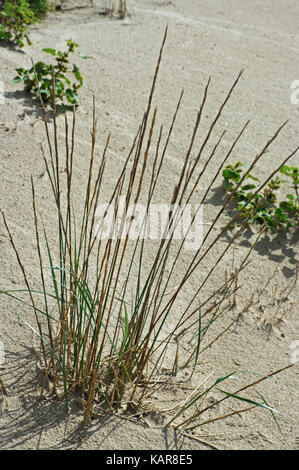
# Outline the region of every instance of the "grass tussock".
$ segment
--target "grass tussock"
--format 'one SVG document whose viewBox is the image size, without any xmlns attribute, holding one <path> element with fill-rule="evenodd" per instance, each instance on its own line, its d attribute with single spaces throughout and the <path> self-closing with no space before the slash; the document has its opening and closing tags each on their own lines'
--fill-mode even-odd
<svg viewBox="0 0 299 470">
<path fill-rule="evenodd" d="M 128 15 L 127 4 L 126 0 L 108 0 L 108 1 L 102 11 L 101 14 L 108 16 L 111 18 L 115 17 L 119 19 L 123 19 Z"/>
<path fill-rule="evenodd" d="M 194 213 L 182 240 L 175 240 L 175 230 L 183 214 L 178 208 L 190 203 L 213 161 L 226 131 L 215 137 L 215 127 L 241 76 L 242 71 L 233 83 L 210 126 L 199 149 L 194 149 L 209 91 L 211 79 L 207 82 L 178 177 L 169 190 L 169 214 L 163 237 L 154 243 L 141 236 L 147 227 L 150 208 L 160 183 L 163 187 L 163 170 L 167 153 L 183 98 L 182 91 L 168 129 L 157 125 L 158 108 L 153 108 L 153 97 L 167 34 L 166 30 L 157 63 L 145 113 L 127 156 L 115 179 L 108 201 L 116 211 L 122 206 L 123 215 L 119 220 L 114 216 L 110 225 L 111 235 L 117 233 L 116 237 L 104 238 L 100 236 L 104 229 L 105 215 L 98 223 L 97 210 L 104 197 L 103 189 L 109 150 L 110 135 L 108 135 L 99 162 L 96 156 L 96 139 L 97 121 L 94 102 L 91 136 L 91 150 L 85 188 L 81 189 L 80 204 L 74 202 L 74 195 L 79 196 L 74 176 L 76 132 L 76 115 L 74 110 L 71 124 L 66 114 L 64 124 L 64 151 L 60 148 L 55 108 L 53 116 L 53 135 L 44 113 L 48 149 L 41 148 L 57 214 L 56 242 L 52 242 L 40 217 L 34 182 L 31 178 L 36 248 L 40 274 L 40 289 L 33 288 L 10 231 L 6 216 L 2 211 L 3 220 L 24 279 L 36 322 L 35 326 L 30 325 L 40 339 L 43 385 L 41 393 L 49 386 L 53 395 L 63 396 L 68 412 L 70 395 L 76 394 L 84 412 L 84 423 L 101 411 L 138 415 L 154 394 L 186 370 L 191 377 L 197 372 L 202 353 L 212 347 L 236 322 L 227 315 L 230 300 L 239 288 L 235 280 L 248 263 L 254 244 L 230 277 L 211 290 L 208 286 L 222 261 L 247 225 L 242 224 L 228 242 L 223 243 L 222 236 L 237 216 L 225 224 L 221 230 L 215 229 L 232 196 L 228 197 L 205 233 L 201 245 L 187 256 L 184 247 L 188 233 L 194 226 L 196 218 Z M 252 397 L 246 394 L 260 383 L 291 366 L 287 366 L 231 391 L 230 379 L 236 372 L 227 373 L 213 381 L 203 380 L 181 401 L 166 412 L 168 418 L 163 426 L 175 426 L 185 432 L 207 422 L 211 422 L 258 407 L 275 412 L 261 395 Z M 246 121 L 222 158 L 199 202 L 203 205 L 226 163 L 248 126 Z M 211 417 L 209 413 L 216 406 L 207 404 L 206 399 L 212 390 L 220 394 L 218 403 L 234 400 L 244 406 L 233 413 L 229 412 Z M 135 211 L 127 221 L 126 214 L 131 203 L 135 208 L 141 200 L 146 209 L 137 238 L 131 237 Z M 254 159 L 235 189 L 236 192 L 250 171 L 266 153 L 283 128 L 282 124 Z M 295 154 L 296 150 L 284 158 L 279 167 L 273 170 L 256 191 L 261 190 L 273 176 Z M 217 254 L 208 270 L 205 263 L 215 248 Z M 4 291 L 6 295 L 23 302 L 16 292 Z M 189 282 L 195 275 L 198 280 L 194 289 Z M 203 164 L 201 160 L 204 151 L 209 153 Z M 215 324 L 223 326 L 214 333 Z M 208 150 L 213 137 L 216 143 Z M 59 172 L 63 164 L 66 173 Z"/>
</svg>

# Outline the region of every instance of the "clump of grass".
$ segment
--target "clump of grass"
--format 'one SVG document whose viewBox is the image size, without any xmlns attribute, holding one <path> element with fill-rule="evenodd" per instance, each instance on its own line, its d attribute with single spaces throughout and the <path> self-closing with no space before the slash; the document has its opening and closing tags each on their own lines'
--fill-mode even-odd
<svg viewBox="0 0 299 470">
<path fill-rule="evenodd" d="M 109 227 L 111 237 L 101 237 L 109 208 L 97 224 L 97 209 L 103 198 L 103 188 L 109 151 L 110 133 L 107 137 L 100 160 L 96 161 L 96 136 L 97 122 L 94 102 L 91 138 L 91 150 L 85 188 L 82 192 L 82 208 L 73 202 L 77 190 L 74 179 L 75 153 L 75 110 L 70 130 L 68 116 L 65 114 L 65 177 L 60 172 L 62 161 L 58 143 L 58 131 L 55 103 L 53 117 L 53 138 L 43 109 L 48 148 L 48 152 L 41 146 L 44 161 L 57 213 L 57 245 L 51 243 L 46 229 L 40 221 L 34 182 L 31 178 L 36 247 L 40 271 L 41 289 L 33 289 L 10 231 L 6 216 L 2 211 L 3 221 L 22 272 L 36 321 L 36 327 L 30 326 L 40 338 L 42 364 L 44 372 L 43 390 L 48 382 L 51 386 L 53 394 L 64 397 L 68 412 L 70 393 L 79 393 L 79 403 L 84 409 L 84 423 L 88 422 L 90 416 L 104 410 L 115 413 L 124 409 L 130 414 L 139 414 L 145 403 L 161 386 L 161 371 L 166 368 L 173 379 L 186 369 L 192 377 L 199 367 L 199 358 L 236 323 L 226 318 L 231 296 L 238 288 L 235 277 L 247 266 L 251 249 L 235 270 L 235 274 L 210 293 L 207 286 L 223 259 L 245 227 L 245 222 L 214 258 L 210 270 L 204 266 L 228 226 L 235 220 L 236 216 L 216 235 L 214 229 L 230 200 L 229 196 L 192 255 L 186 256 L 184 248 L 188 233 L 194 226 L 196 218 L 194 213 L 180 242 L 175 239 L 175 230 L 182 215 L 178 209 L 193 201 L 193 197 L 221 144 L 225 131 L 218 136 L 215 145 L 201 166 L 201 158 L 215 132 L 215 127 L 242 74 L 239 74 L 220 107 L 199 149 L 192 158 L 204 108 L 208 97 L 211 79 L 207 82 L 178 177 L 169 193 L 169 212 L 163 235 L 156 245 L 144 239 L 150 208 L 159 184 L 163 185 L 162 170 L 183 98 L 181 93 L 168 130 L 161 126 L 157 129 L 157 110 L 152 103 L 163 50 L 167 35 L 166 31 L 160 51 L 146 110 L 127 157 L 115 180 L 108 202 L 115 215 L 121 207 L 121 218 L 112 217 Z M 203 422 L 202 417 L 213 407 L 202 405 L 212 389 L 223 395 L 219 402 L 232 399 L 249 404 L 242 412 L 258 406 L 274 413 L 263 397 L 251 398 L 246 396 L 246 391 L 267 378 L 266 376 L 237 390 L 223 390 L 222 383 L 227 382 L 236 372 L 224 374 L 208 386 L 204 380 L 184 401 L 172 409 L 167 424 L 183 430 L 194 428 Z M 202 206 L 217 178 L 248 126 L 246 122 L 222 159 L 200 201 Z M 145 199 L 146 209 L 137 235 L 132 242 L 131 236 L 138 203 Z M 265 154 L 284 126 L 283 124 L 272 136 L 250 165 L 248 173 Z M 260 186 L 259 190 L 266 186 L 273 176 L 295 154 L 296 150 L 288 155 Z M 16 291 L 1 291 L 6 295 L 23 302 Z M 220 332 L 213 336 L 213 326 L 223 320 Z M 196 275 L 196 288 L 191 290 L 190 281 Z M 50 286 L 44 273 L 48 268 L 51 274 Z M 236 192 L 246 177 L 246 172 L 235 187 Z M 187 286 L 189 294 L 183 301 L 181 294 Z M 127 219 L 128 209 L 131 203 L 135 208 Z M 188 352 L 181 353 L 182 343 Z M 223 419 L 226 414 L 212 419 Z M 271 376 L 291 366 L 287 366 Z"/>
<path fill-rule="evenodd" d="M 124 19 L 127 15 L 128 14 L 126 0 L 109 0 L 108 2 L 101 13 L 101 14 L 106 15 L 112 17 L 110 18 L 116 17 L 120 19 Z"/>
</svg>

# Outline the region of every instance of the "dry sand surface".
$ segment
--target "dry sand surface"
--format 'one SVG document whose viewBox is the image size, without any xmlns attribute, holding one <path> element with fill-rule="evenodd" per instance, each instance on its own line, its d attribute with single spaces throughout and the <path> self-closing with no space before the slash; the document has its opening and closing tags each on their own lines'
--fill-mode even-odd
<svg viewBox="0 0 299 470">
<path fill-rule="evenodd" d="M 95 97 L 99 121 L 98 144 L 102 150 L 108 130 L 112 133 L 107 174 L 108 187 L 119 170 L 119 161 L 123 162 L 144 112 L 159 50 L 166 24 L 169 29 L 154 100 L 159 108 L 158 120 L 169 125 L 181 88 L 185 90 L 182 107 L 167 156 L 163 177 L 166 187 L 177 177 L 207 80 L 212 75 L 209 98 L 204 114 L 203 131 L 207 128 L 240 70 L 246 69 L 216 127 L 213 145 L 223 129 L 227 131 L 217 162 L 248 119 L 252 121 L 229 161 L 241 160 L 248 165 L 283 121 L 290 120 L 255 170 L 260 177 L 266 177 L 299 143 L 299 106 L 291 103 L 291 83 L 299 79 L 299 3 L 293 0 L 170 0 L 127 0 L 130 16 L 121 21 L 100 16 L 101 1 L 95 0 L 93 7 L 75 8 L 85 2 L 66 1 L 63 12 L 51 13 L 45 21 L 29 29 L 33 45 L 22 50 L 0 47 L 0 77 L 5 87 L 5 104 L 0 106 L 0 154 L 1 162 L 0 207 L 4 210 L 23 261 L 33 282 L 38 279 L 31 197 L 30 176 L 34 177 L 42 214 L 50 229 L 56 218 L 49 203 L 50 192 L 39 145 L 46 137 L 38 108 L 20 86 L 13 83 L 16 67 L 30 67 L 30 56 L 36 60 L 43 58 L 42 47 L 63 48 L 66 39 L 71 38 L 80 45 L 80 51 L 90 57 L 86 60 L 77 59 L 85 82 L 80 94 L 82 103 L 77 111 L 76 166 L 78 197 L 87 169 L 92 119 L 92 93 Z M 63 401 L 53 402 L 46 397 L 38 400 L 37 377 L 38 348 L 33 332 L 11 312 L 17 312 L 33 323 L 32 312 L 2 296 L 0 302 L 1 323 L 0 338 L 5 348 L 5 362 L 0 367 L 0 375 L 7 390 L 7 396 L 0 404 L 0 449 L 294 449 L 299 447 L 298 363 L 280 374 L 276 379 L 263 382 L 258 389 L 272 406 L 283 414 L 278 417 L 281 433 L 269 412 L 259 409 L 212 423 L 197 429 L 194 438 L 187 437 L 171 428 L 163 430 L 163 411 L 182 399 L 211 373 L 210 381 L 233 371 L 240 370 L 241 386 L 256 380 L 258 374 L 268 374 L 291 363 L 291 342 L 299 340 L 298 289 L 294 289 L 282 304 L 277 303 L 293 282 L 298 252 L 298 234 L 264 235 L 252 254 L 252 261 L 239 280 L 244 285 L 236 297 L 236 305 L 229 311 L 229 319 L 239 317 L 239 322 L 202 355 L 197 373 L 185 386 L 165 386 L 151 405 L 153 412 L 136 422 L 117 418 L 108 414 L 93 420 L 87 427 L 82 428 L 82 412 L 74 401 L 70 415 L 65 415 Z M 23 280 L 2 221 L 0 231 L 1 289 L 23 287 Z M 234 245 L 234 255 L 229 251 L 208 289 L 212 291 L 243 257 L 254 238 L 254 233 L 248 231 Z M 204 208 L 204 223 L 210 223 L 221 207 L 221 195 L 215 190 Z M 231 400 L 229 407 L 214 410 L 214 417 L 239 409 L 241 405 Z M 243 314 L 239 315 L 259 286 L 261 294 Z M 201 186 L 204 191 L 216 166 L 212 166 Z M 219 254 L 228 239 L 222 236 L 218 246 Z M 224 325 L 216 325 L 212 337 L 216 337 Z M 273 317 L 278 318 L 286 311 L 282 321 L 273 325 Z M 203 138 L 202 133 L 195 144 L 198 149 Z M 166 203 L 162 188 L 158 198 Z M 298 154 L 290 162 L 298 166 Z M 182 299 L 190 293 L 187 288 L 182 294 Z M 197 284 L 194 276 L 189 289 Z M 216 186 L 222 184 L 219 176 Z M 213 393 L 208 399 L 213 403 Z M 63 116 L 57 122 L 63 124 Z"/>
</svg>

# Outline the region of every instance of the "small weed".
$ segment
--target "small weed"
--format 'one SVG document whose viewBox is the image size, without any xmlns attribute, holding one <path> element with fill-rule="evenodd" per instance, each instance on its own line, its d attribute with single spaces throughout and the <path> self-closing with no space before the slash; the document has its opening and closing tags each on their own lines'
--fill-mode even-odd
<svg viewBox="0 0 299 470">
<path fill-rule="evenodd" d="M 54 66 L 50 64 L 40 61 L 34 64 L 30 69 L 18 68 L 16 70 L 18 74 L 13 80 L 15 83 L 24 82 L 24 90 L 32 93 L 37 97 L 40 95 L 44 104 L 52 104 L 53 100 L 53 90 L 55 87 L 55 100 L 60 101 L 60 110 L 64 112 L 67 108 L 65 101 L 70 105 L 80 105 L 80 100 L 77 91 L 83 84 L 83 78 L 78 67 L 72 62 L 72 70 L 70 71 L 70 66 L 69 55 L 74 53 L 78 45 L 70 39 L 67 42 L 68 49 L 65 53 L 51 48 L 45 48 L 42 51 L 51 55 L 55 58 L 56 62 Z M 72 81 L 69 77 L 70 72 L 73 74 L 75 81 Z M 78 54 L 82 59 L 87 57 L 79 52 Z M 56 84 L 53 89 L 53 82 Z"/>
<path fill-rule="evenodd" d="M 281 229 L 299 226 L 299 199 L 298 195 L 299 171 L 297 167 L 284 165 L 279 169 L 280 173 L 291 178 L 294 194 L 286 194 L 287 200 L 278 201 L 277 192 L 286 181 L 281 179 L 279 176 L 275 176 L 261 192 L 258 188 L 259 179 L 248 172 L 247 174 L 242 171 L 243 164 L 240 162 L 226 166 L 222 173 L 223 178 L 223 185 L 227 192 L 231 193 L 231 197 L 238 202 L 238 210 L 240 217 L 250 224 L 256 222 L 272 229 Z M 245 182 L 245 180 L 251 180 L 251 182 Z"/>
</svg>

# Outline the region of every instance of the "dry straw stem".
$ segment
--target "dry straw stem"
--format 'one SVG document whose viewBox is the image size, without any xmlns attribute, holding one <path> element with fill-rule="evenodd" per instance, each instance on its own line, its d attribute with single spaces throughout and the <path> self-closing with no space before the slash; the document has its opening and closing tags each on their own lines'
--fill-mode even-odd
<svg viewBox="0 0 299 470">
<path fill-rule="evenodd" d="M 37 324 L 37 330 L 23 319 L 40 336 L 45 376 L 43 387 L 51 377 L 53 392 L 59 395 L 62 385 L 67 411 L 69 411 L 69 393 L 77 391 L 84 406 L 84 424 L 99 410 L 106 409 L 114 413 L 126 406 L 128 411 L 142 409 L 143 403 L 160 388 L 161 370 L 167 368 L 173 376 L 185 368 L 193 375 L 198 369 L 199 356 L 223 336 L 236 321 L 225 317 L 232 297 L 240 287 L 237 282 L 239 274 L 247 266 L 254 244 L 235 270 L 234 275 L 208 294 L 205 288 L 224 257 L 246 226 L 245 221 L 227 244 L 221 246 L 221 237 L 238 215 L 234 217 L 214 236 L 214 229 L 234 193 L 228 197 L 209 227 L 201 245 L 192 256 L 185 256 L 183 251 L 188 234 L 195 224 L 195 212 L 181 243 L 175 240 L 174 233 L 185 211 L 180 212 L 178 208 L 192 202 L 203 177 L 219 151 L 225 131 L 216 136 L 216 126 L 241 76 L 242 70 L 228 92 L 193 159 L 202 115 L 208 98 L 211 78 L 207 82 L 178 177 L 168 195 L 168 203 L 176 209 L 170 210 L 163 237 L 153 246 L 142 237 L 146 232 L 150 207 L 162 179 L 165 158 L 182 104 L 183 91 L 180 95 L 168 131 L 161 125 L 157 130 L 158 110 L 152 103 L 167 33 L 166 28 L 159 54 L 146 109 L 127 156 L 108 198 L 109 205 L 113 205 L 115 215 L 125 200 L 119 224 L 114 217 L 110 226 L 111 236 L 117 232 L 118 237 L 102 239 L 105 216 L 97 225 L 97 207 L 105 200 L 103 188 L 109 152 L 110 133 L 108 134 L 99 162 L 96 157 L 96 135 L 97 123 L 94 99 L 90 155 L 85 188 L 80 201 L 73 204 L 76 191 L 75 169 L 76 115 L 74 109 L 71 127 L 66 113 L 64 120 L 65 143 L 62 149 L 58 140 L 58 123 L 54 101 L 53 106 L 53 136 L 41 101 L 47 139 L 48 149 L 41 149 L 56 209 L 57 227 L 57 245 L 50 243 L 45 226 L 41 224 L 33 177 L 31 182 L 36 245 L 41 284 L 40 290 L 33 289 L 3 212 L 3 220 L 24 279 Z M 221 171 L 248 127 L 246 122 L 217 167 L 199 203 L 204 204 Z M 232 374 L 228 374 L 200 392 L 192 393 L 169 423 L 178 418 L 183 412 L 197 406 L 207 394 L 221 382 L 230 378 Z M 132 243 L 130 237 L 137 204 L 145 199 L 146 212 L 137 239 Z M 248 174 L 269 149 L 286 124 L 282 124 L 255 158 L 234 192 L 236 192 Z M 208 271 L 202 266 L 216 246 L 219 253 Z M 192 294 L 185 300 L 183 311 L 177 307 L 184 286 Z M 271 174 L 260 187 L 259 192 L 280 168 L 295 154 L 295 149 Z M 189 282 L 195 272 L 199 275 L 197 288 L 192 292 Z M 216 321 L 222 325 L 212 337 L 206 333 L 212 331 Z M 5 290 L 3 293 L 24 303 L 14 292 Z M 187 358 L 181 355 L 181 344 L 189 348 Z M 131 204 L 135 207 L 128 222 L 126 215 Z M 51 283 L 46 282 L 45 269 L 50 270 Z M 193 422 L 198 416 L 196 409 L 189 419 Z M 214 136 L 216 144 L 208 151 L 209 144 Z M 170 354 L 175 359 L 171 365 L 167 359 Z M 64 176 L 60 172 L 62 163 L 66 170 Z M 201 165 L 202 156 L 205 152 L 205 163 Z M 150 259 L 149 265 L 144 263 L 145 258 Z M 53 87 L 55 90 L 55 78 L 53 73 Z M 265 407 L 263 402 L 255 405 Z"/>
<path fill-rule="evenodd" d="M 231 394 L 227 392 L 225 392 L 226 394 L 223 398 L 201 410 L 197 413 L 191 417 L 184 421 L 179 423 L 176 427 L 177 428 L 181 427 L 187 429 L 187 431 L 191 431 L 199 426 L 213 422 L 217 420 L 224 419 L 229 416 L 243 412 L 247 411 L 259 405 L 255 404 L 247 409 L 242 409 L 233 413 L 215 418 L 201 423 L 198 423 L 191 427 L 187 427 L 190 423 L 195 421 L 201 414 L 203 414 L 215 406 L 230 398 L 231 395 L 235 395 L 236 396 L 242 392 L 252 387 L 257 385 L 266 380 L 294 366 L 294 364 L 288 364 L 288 365 L 275 371 L 268 375 L 264 376 L 250 384 L 248 384 L 241 388 Z M 172 419 L 167 425 L 171 424 L 178 415 Z"/>
<path fill-rule="evenodd" d="M 275 326 L 280 323 L 287 314 L 294 309 L 294 305 L 290 298 L 290 296 L 297 286 L 299 269 L 299 263 L 297 262 L 295 266 L 295 272 L 288 282 L 282 284 L 281 282 L 275 281 L 277 274 L 281 268 L 283 260 L 282 258 L 277 264 L 275 268 L 268 277 L 261 279 L 255 290 L 251 294 L 249 299 L 239 315 L 239 316 L 248 311 L 253 306 L 256 311 L 261 311 L 259 321 L 271 330 L 271 327 Z"/>
</svg>

